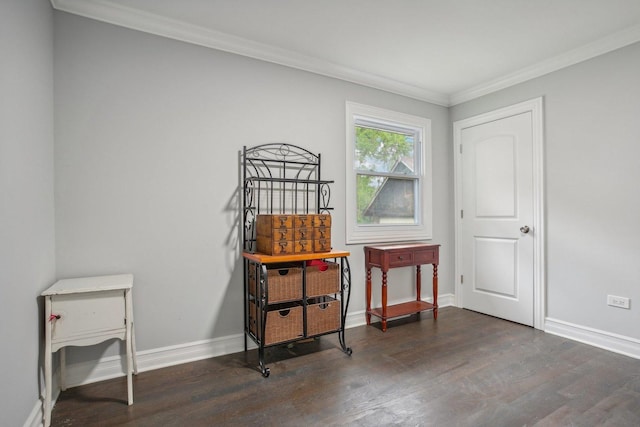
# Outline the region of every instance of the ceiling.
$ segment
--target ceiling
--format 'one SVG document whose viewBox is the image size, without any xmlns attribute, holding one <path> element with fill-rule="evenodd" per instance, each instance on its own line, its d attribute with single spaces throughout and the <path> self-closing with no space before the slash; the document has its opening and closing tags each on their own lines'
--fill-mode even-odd
<svg viewBox="0 0 640 427">
<path fill-rule="evenodd" d="M 640 41 L 640 1 L 636 0 L 179 0 L 51 0 L 53 8 L 118 25 L 342 79 L 445 106 L 454 105 L 582 61 L 618 48 Z"/>
</svg>

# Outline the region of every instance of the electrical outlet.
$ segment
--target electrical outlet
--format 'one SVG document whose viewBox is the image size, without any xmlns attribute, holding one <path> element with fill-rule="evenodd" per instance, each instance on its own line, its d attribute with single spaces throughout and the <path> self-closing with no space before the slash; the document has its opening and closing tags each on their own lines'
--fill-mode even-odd
<svg viewBox="0 0 640 427">
<path fill-rule="evenodd" d="M 607 304 L 610 306 L 628 309 L 630 308 L 630 299 L 626 297 L 615 296 L 613 295 L 608 295 L 607 298 Z"/>
</svg>

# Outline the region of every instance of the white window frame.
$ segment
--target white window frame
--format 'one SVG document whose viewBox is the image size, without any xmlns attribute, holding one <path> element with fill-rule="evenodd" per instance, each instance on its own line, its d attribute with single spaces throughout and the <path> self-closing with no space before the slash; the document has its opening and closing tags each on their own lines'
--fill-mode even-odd
<svg viewBox="0 0 640 427">
<path fill-rule="evenodd" d="M 431 123 L 430 119 L 347 101 L 346 108 L 346 244 L 357 244 L 381 242 L 396 242 L 432 239 L 432 160 Z M 418 224 L 370 224 L 358 225 L 357 220 L 357 199 L 356 195 L 357 187 L 357 172 L 355 168 L 355 128 L 358 120 L 365 120 L 369 122 L 377 122 L 383 125 L 418 129 L 420 137 L 418 155 L 421 157 L 417 159 L 421 166 L 418 176 L 418 188 L 416 205 Z"/>
</svg>

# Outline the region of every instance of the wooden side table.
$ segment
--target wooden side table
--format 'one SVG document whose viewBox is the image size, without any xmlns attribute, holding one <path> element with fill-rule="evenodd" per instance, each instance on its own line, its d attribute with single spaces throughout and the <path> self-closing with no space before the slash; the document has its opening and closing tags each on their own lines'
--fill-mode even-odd
<svg viewBox="0 0 640 427">
<path fill-rule="evenodd" d="M 133 275 L 129 274 L 67 279 L 60 280 L 41 294 L 45 299 L 45 383 L 44 426 L 49 427 L 51 420 L 52 375 L 52 353 L 60 349 L 60 388 L 65 391 L 65 347 L 94 345 L 109 339 L 116 338 L 126 342 L 128 405 L 133 404 L 132 372 L 137 374 L 133 320 L 132 297 Z"/>
<path fill-rule="evenodd" d="M 434 319 L 437 319 L 437 304 L 438 282 L 437 272 L 439 260 L 439 245 L 422 243 L 401 244 L 372 246 L 364 246 L 366 274 L 366 297 L 367 301 L 366 316 L 367 325 L 371 325 L 371 315 L 381 318 L 383 332 L 387 331 L 387 320 L 393 318 L 421 312 L 427 310 L 433 310 Z M 387 273 L 390 268 L 416 266 L 416 300 L 389 306 L 387 304 Z M 421 264 L 433 264 L 433 304 L 421 300 Z M 382 305 L 378 308 L 371 308 L 371 270 L 374 266 L 382 270 Z"/>
</svg>

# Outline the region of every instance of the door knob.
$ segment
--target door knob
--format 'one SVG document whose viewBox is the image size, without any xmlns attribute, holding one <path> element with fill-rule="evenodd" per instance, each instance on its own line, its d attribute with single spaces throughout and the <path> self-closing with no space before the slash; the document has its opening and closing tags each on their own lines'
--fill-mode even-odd
<svg viewBox="0 0 640 427">
<path fill-rule="evenodd" d="M 520 231 L 524 234 L 525 234 L 529 233 L 530 229 L 529 226 L 526 225 L 522 227 L 521 226 Z"/>
</svg>

